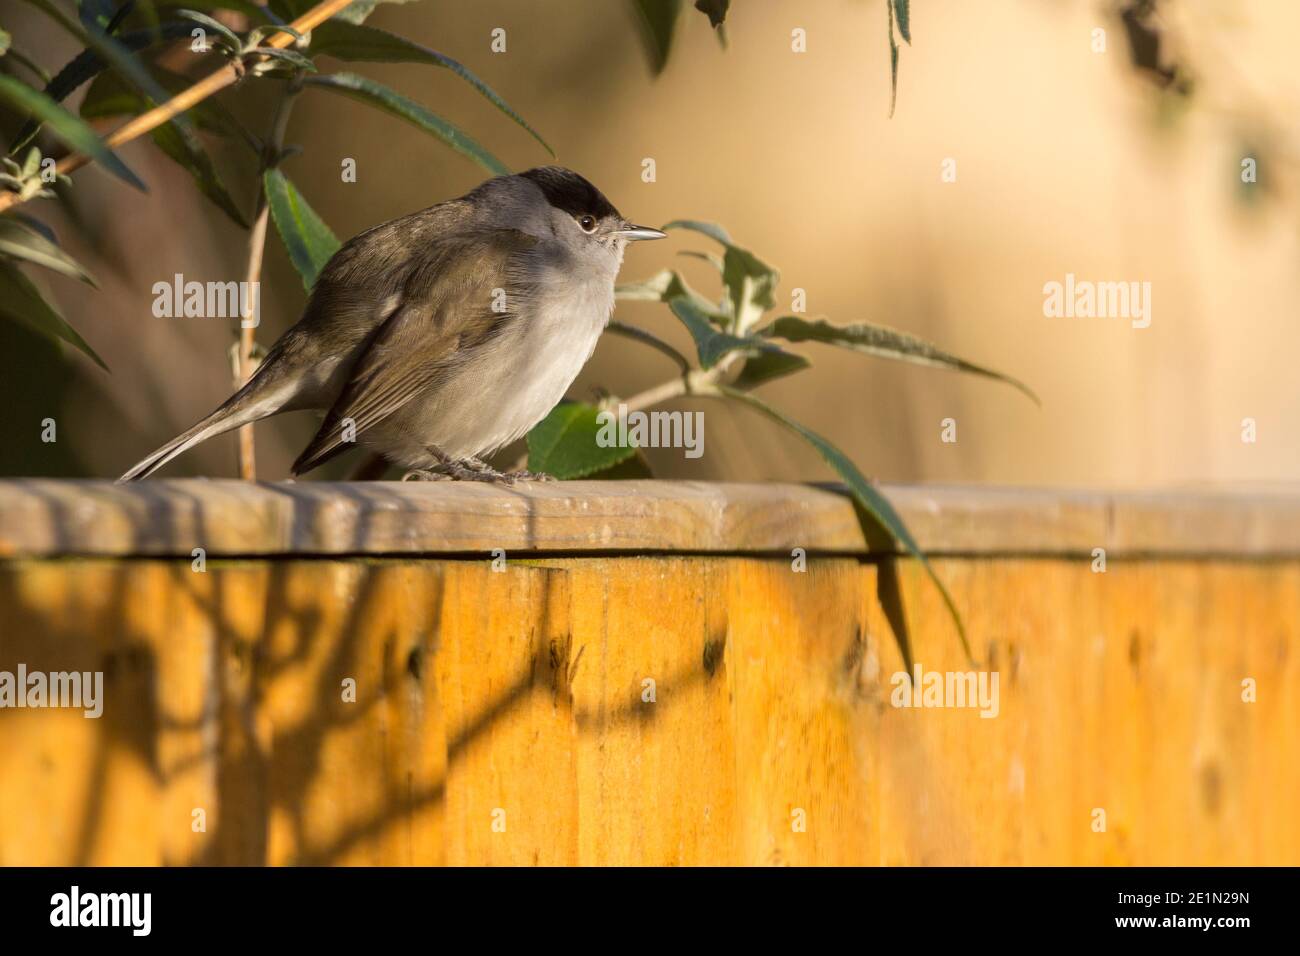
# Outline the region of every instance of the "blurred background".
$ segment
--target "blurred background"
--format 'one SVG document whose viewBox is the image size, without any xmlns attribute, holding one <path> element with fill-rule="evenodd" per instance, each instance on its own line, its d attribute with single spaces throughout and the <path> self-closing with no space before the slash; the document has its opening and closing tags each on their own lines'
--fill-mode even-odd
<svg viewBox="0 0 1300 956">
<path fill-rule="evenodd" d="M 727 14 L 725 49 L 704 15 L 684 4 L 663 70 L 654 71 L 634 4 L 620 0 L 430 0 L 381 6 L 367 21 L 460 59 L 550 141 L 560 163 L 587 175 L 631 219 L 656 225 L 678 217 L 711 220 L 782 273 L 775 314 L 789 313 L 793 288 L 805 289 L 809 316 L 892 325 L 1025 381 L 1043 398 L 1040 409 L 1004 384 L 802 344 L 814 370 L 764 387 L 762 396 L 841 445 L 867 474 L 885 480 L 1119 487 L 1292 482 L 1300 475 L 1300 394 L 1295 369 L 1300 343 L 1300 79 L 1294 48 L 1300 5 L 1288 0 L 1167 0 L 1153 5 L 1094 0 L 917 0 L 900 57 L 896 113 L 890 118 L 889 24 L 884 0 L 743 0 Z M 121 155 L 151 186 L 142 196 L 92 166 L 75 174 L 70 208 L 46 201 L 27 205 L 99 279 L 99 292 L 58 277 L 37 280 L 113 371 L 0 322 L 0 474 L 112 477 L 213 408 L 231 392 L 232 321 L 154 317 L 152 284 L 166 280 L 238 280 L 245 266 L 246 235 L 196 192 L 188 177 L 146 140 L 127 145 Z M 468 191 L 486 175 L 420 131 L 359 104 L 307 91 L 297 103 L 287 138 L 304 149 L 283 168 L 339 237 Z M 744 409 L 682 401 L 706 412 L 705 455 L 693 461 L 670 449 L 646 453 L 657 477 L 714 480 L 826 480 L 830 473 L 800 440 Z M 544 149 L 449 72 L 425 66 L 361 63 L 346 67 L 381 80 L 457 123 L 517 171 L 551 161 Z M 1152 325 L 1136 330 L 1125 319 L 1045 318 L 1043 286 L 1070 273 L 1083 280 L 1151 282 Z M 673 375 L 672 363 L 637 343 L 607 335 L 570 396 L 630 395 Z M 710 247 L 707 239 L 676 231 L 668 241 L 631 247 L 620 279 L 634 281 L 672 265 L 712 297 L 719 287 L 709 265 L 678 253 Z M 260 344 L 268 345 L 297 318 L 306 296 L 278 238 L 268 238 Z M 280 480 L 317 426 L 311 414 L 297 412 L 257 425 L 258 478 Z M 5 2 L 4 28 L 51 72 L 77 52 L 75 42 L 27 5 Z M 232 434 L 199 446 L 160 474 L 234 476 Z M 688 335 L 663 304 L 620 303 L 616 317 L 651 330 L 693 355 Z M 256 170 L 247 149 L 211 144 L 233 196 L 251 208 Z M 274 90 L 248 82 L 220 98 L 256 129 L 268 125 Z M 356 462 L 355 452 L 311 477 L 342 477 Z M 1258 182 L 1242 184 L 1244 157 L 1258 162 Z M 57 420 L 57 443 L 41 442 L 41 421 Z M 341 182 L 343 159 L 357 160 L 357 182 Z M 943 419 L 956 420 L 958 441 L 940 441 Z M 806 30 L 806 53 L 791 51 L 793 29 Z M 491 52 L 493 29 L 506 30 L 506 52 Z M 1258 441 L 1242 442 L 1244 418 L 1256 420 Z M 643 159 L 655 159 L 655 182 L 642 181 Z M 944 160 L 956 160 L 956 182 L 941 179 Z"/>
</svg>

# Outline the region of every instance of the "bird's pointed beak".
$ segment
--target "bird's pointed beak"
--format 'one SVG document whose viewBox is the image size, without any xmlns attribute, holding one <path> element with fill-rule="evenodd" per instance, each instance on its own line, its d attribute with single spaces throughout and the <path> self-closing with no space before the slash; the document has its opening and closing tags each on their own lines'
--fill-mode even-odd
<svg viewBox="0 0 1300 956">
<path fill-rule="evenodd" d="M 623 228 L 614 234 L 629 241 L 662 239 L 666 237 L 666 232 L 650 227 L 626 223 Z"/>
</svg>

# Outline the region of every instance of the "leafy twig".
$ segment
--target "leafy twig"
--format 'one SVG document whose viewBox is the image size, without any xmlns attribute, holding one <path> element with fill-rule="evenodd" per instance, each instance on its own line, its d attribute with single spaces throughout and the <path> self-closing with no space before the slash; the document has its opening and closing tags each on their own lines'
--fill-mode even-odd
<svg viewBox="0 0 1300 956">
<path fill-rule="evenodd" d="M 234 83 L 240 78 L 241 70 L 236 64 L 230 63 L 158 106 L 134 118 L 107 136 L 101 145 L 110 149 L 118 147 L 139 137 L 180 115 L 209 97 Z M 347 7 L 353 0 L 324 0 L 293 22 L 292 28 L 299 33 L 305 33 Z M 83 151 L 66 156 L 55 168 L 59 174 L 68 174 L 84 166 L 94 158 Z M 280 32 L 270 37 L 263 46 L 267 48 L 285 48 L 296 41 L 291 33 Z M 25 201 L 17 193 L 5 192 L 0 194 L 0 213 Z"/>
</svg>

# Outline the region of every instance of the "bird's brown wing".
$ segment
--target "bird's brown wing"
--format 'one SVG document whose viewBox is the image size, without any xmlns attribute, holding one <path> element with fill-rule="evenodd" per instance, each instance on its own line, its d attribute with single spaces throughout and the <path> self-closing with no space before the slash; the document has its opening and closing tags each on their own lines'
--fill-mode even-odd
<svg viewBox="0 0 1300 956">
<path fill-rule="evenodd" d="M 344 437 L 344 425 L 350 420 L 357 437 L 428 389 L 436 386 L 441 377 L 517 318 L 512 307 L 526 293 L 527 277 L 518 258 L 537 243 L 536 239 L 516 230 L 491 230 L 436 239 L 407 279 L 397 309 L 381 327 L 354 366 L 349 379 L 310 444 L 293 465 L 293 474 L 302 474 L 352 446 Z M 501 303 L 499 290 L 503 290 L 505 311 L 493 311 Z"/>
</svg>

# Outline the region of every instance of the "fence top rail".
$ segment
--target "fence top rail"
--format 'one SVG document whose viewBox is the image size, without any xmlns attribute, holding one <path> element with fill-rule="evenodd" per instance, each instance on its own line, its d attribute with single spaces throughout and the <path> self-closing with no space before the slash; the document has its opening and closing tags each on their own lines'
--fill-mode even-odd
<svg viewBox="0 0 1300 956">
<path fill-rule="evenodd" d="M 884 556 L 899 551 L 891 541 L 866 540 L 850 500 L 835 486 L 649 481 L 533 483 L 506 487 L 463 482 L 251 483 L 226 480 L 162 480 L 123 485 L 102 481 L 0 479 L 0 559 L 61 556 L 191 556 L 198 547 L 208 556 L 295 556 L 529 553 L 680 553 L 788 554 L 796 547 L 812 552 Z M 1300 555 L 1300 487 L 1214 491 L 1112 492 L 970 486 L 899 485 L 882 487 L 925 551 L 934 555 L 1089 555 L 1103 547 L 1109 556 L 1283 557 Z"/>
</svg>

